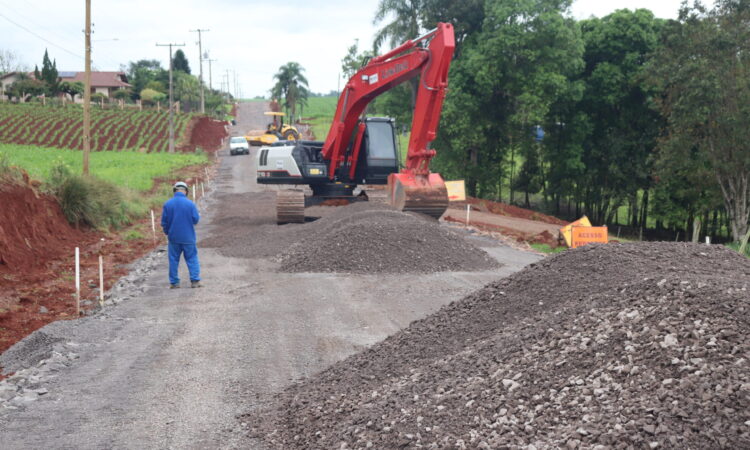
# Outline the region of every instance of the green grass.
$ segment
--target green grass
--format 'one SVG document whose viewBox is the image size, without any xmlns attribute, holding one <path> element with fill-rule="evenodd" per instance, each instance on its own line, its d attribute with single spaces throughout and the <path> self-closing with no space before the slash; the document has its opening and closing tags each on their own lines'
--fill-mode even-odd
<svg viewBox="0 0 750 450">
<path fill-rule="evenodd" d="M 303 112 L 303 117 L 309 122 L 317 140 L 324 141 L 330 128 L 337 105 L 337 97 L 312 97 L 308 99 L 308 103 Z M 398 135 L 397 140 L 399 147 L 402 165 L 405 164 L 406 156 L 410 134 L 408 131 L 405 135 Z"/>
<path fill-rule="evenodd" d="M 90 152 L 90 174 L 115 185 L 136 191 L 148 191 L 153 188 L 155 178 L 166 177 L 179 168 L 206 163 L 208 157 L 204 154 L 196 154 L 142 153 L 130 151 L 120 152 Z M 62 163 L 68 166 L 72 172 L 77 174 L 82 172 L 82 151 L 7 144 L 0 144 L 0 153 L 5 155 L 11 165 L 18 166 L 28 172 L 32 178 L 47 182 L 52 168 Z"/>
<path fill-rule="evenodd" d="M 734 242 L 725 244 L 728 247 L 735 251 L 739 252 L 740 248 L 740 243 Z M 749 258 L 750 258 L 750 245 L 749 243 L 745 250 L 745 256 Z"/>
<path fill-rule="evenodd" d="M 337 97 L 312 97 L 308 98 L 308 104 L 304 109 L 302 113 L 304 119 L 309 122 L 317 140 L 324 141 L 326 138 L 334 116 L 337 104 Z"/>
<path fill-rule="evenodd" d="M 549 254 L 554 254 L 563 252 L 567 249 L 564 247 L 551 248 L 548 244 L 538 243 L 531 243 L 530 246 L 534 249 L 542 253 Z"/>
</svg>

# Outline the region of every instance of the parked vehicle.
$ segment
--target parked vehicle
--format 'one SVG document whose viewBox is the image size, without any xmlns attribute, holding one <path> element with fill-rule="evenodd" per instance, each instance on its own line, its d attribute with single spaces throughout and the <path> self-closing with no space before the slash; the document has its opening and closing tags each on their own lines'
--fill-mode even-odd
<svg viewBox="0 0 750 450">
<path fill-rule="evenodd" d="M 249 145 L 247 139 L 243 136 L 235 136 L 230 138 L 230 155 L 244 154 L 249 155 Z"/>
</svg>

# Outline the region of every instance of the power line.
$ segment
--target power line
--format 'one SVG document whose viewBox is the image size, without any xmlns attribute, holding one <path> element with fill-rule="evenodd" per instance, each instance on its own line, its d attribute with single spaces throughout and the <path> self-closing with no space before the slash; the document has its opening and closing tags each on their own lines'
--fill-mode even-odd
<svg viewBox="0 0 750 450">
<path fill-rule="evenodd" d="M 64 32 L 64 34 L 59 34 L 57 30 L 53 30 L 48 27 L 43 25 L 16 9 L 5 1 L 0 1 L 0 6 L 6 9 L 6 14 L 10 13 L 12 15 L 18 20 L 23 19 L 23 23 L 31 25 L 33 29 L 38 32 L 43 31 L 45 34 L 59 43 L 63 41 L 67 44 L 74 43 L 78 45 L 80 41 L 80 37 L 72 35 L 70 32 L 64 29 L 58 30 Z M 23 0 L 28 6 L 27 11 L 37 11 L 42 9 L 25 0 Z"/>
<path fill-rule="evenodd" d="M 1 5 L 26 21 L 36 28 L 46 30 L 46 32 L 54 38 L 58 38 L 58 41 L 66 41 L 70 43 L 78 43 L 78 39 L 67 33 L 64 36 L 55 32 L 54 32 L 47 27 L 40 25 L 26 16 L 13 9 L 4 2 L 0 2 Z M 53 42 L 52 42 L 21 24 L 10 19 L 7 15 L 0 13 L 0 15 L 13 24 L 26 31 L 45 42 L 70 54 L 78 58 L 85 59 L 85 58 Z M 120 63 L 116 63 L 110 59 L 102 57 L 96 59 L 117 68 Z M 31 3 L 27 2 L 26 3 L 33 6 Z"/>
<path fill-rule="evenodd" d="M 31 34 L 36 37 L 45 42 L 53 46 L 70 54 L 71 55 L 81 59 L 85 59 L 84 57 L 58 45 L 53 42 L 48 40 L 40 35 L 20 24 L 14 21 L 2 13 L 0 11 L 0 17 L 2 17 L 12 24 Z"/>
</svg>

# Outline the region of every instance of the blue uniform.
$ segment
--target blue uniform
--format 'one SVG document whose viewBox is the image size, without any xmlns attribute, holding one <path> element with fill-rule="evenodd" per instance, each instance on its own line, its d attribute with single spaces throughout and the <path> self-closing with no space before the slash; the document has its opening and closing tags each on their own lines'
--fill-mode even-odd
<svg viewBox="0 0 750 450">
<path fill-rule="evenodd" d="M 200 218 L 198 211 L 194 203 L 188 199 L 185 193 L 177 191 L 174 197 L 166 202 L 163 207 L 161 223 L 164 233 L 168 236 L 169 278 L 171 284 L 179 284 L 178 270 L 181 253 L 183 254 L 189 270 L 191 281 L 200 281 L 200 267 L 198 259 L 194 226 L 199 222 Z"/>
</svg>

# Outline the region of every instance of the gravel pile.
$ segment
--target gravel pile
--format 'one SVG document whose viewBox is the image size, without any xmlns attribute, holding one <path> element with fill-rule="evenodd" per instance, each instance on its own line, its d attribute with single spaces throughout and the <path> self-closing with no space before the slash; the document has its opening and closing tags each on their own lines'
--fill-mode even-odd
<svg viewBox="0 0 750 450">
<path fill-rule="evenodd" d="M 748 320 L 750 261 L 721 246 L 666 243 L 637 243 L 587 247 L 552 257 L 457 301 L 367 350 L 349 358 L 279 394 L 266 411 L 255 411 L 241 419 L 250 422 L 251 434 L 273 448 L 499 448 L 519 446 L 530 448 L 750 448 L 750 353 Z"/>
<path fill-rule="evenodd" d="M 280 254 L 281 270 L 287 272 L 413 273 L 430 273 L 444 271 L 472 271 L 496 268 L 499 264 L 485 252 L 466 241 L 462 236 L 444 227 L 429 217 L 394 210 L 385 205 L 367 202 L 359 202 L 347 206 L 336 208 L 335 212 L 297 230 L 298 241 Z"/>
</svg>

